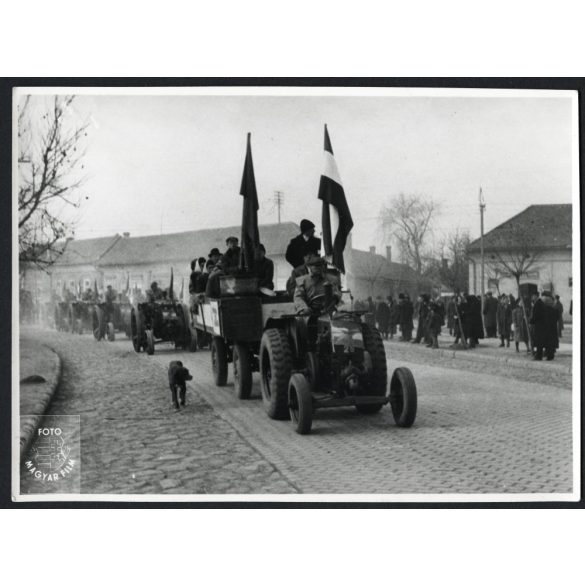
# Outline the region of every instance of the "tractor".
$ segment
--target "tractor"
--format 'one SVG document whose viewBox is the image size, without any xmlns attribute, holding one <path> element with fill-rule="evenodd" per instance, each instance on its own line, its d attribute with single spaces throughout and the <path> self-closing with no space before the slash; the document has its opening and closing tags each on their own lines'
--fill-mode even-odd
<svg viewBox="0 0 585 585">
<path fill-rule="evenodd" d="M 133 347 L 136 352 L 143 350 L 149 355 L 154 354 L 156 344 L 167 342 L 174 344 L 176 348 L 187 349 L 195 352 L 197 348 L 195 335 L 191 331 L 188 307 L 183 303 L 167 299 L 141 302 L 133 304 L 130 315 L 130 328 Z"/>
<path fill-rule="evenodd" d="M 417 389 L 412 373 L 408 368 L 400 367 L 393 371 L 389 387 L 385 351 L 381 334 L 364 320 L 364 311 L 337 311 L 332 300 L 331 287 L 325 286 L 325 298 L 313 298 L 311 315 L 286 315 L 267 323 L 261 340 L 259 360 L 262 396 L 267 414 L 274 419 L 291 419 L 298 434 L 307 434 L 311 431 L 314 413 L 318 408 L 354 406 L 359 413 L 368 415 L 378 413 L 385 404 L 390 404 L 395 422 L 400 427 L 410 427 L 414 423 L 417 407 Z"/>
<path fill-rule="evenodd" d="M 131 325 L 131 315 L 132 305 L 128 302 L 117 301 L 112 303 L 103 302 L 95 303 L 92 310 L 92 322 L 93 334 L 96 340 L 100 340 L 105 338 L 109 341 L 114 341 L 116 330 L 124 332 L 127 338 L 132 338 Z"/>
</svg>

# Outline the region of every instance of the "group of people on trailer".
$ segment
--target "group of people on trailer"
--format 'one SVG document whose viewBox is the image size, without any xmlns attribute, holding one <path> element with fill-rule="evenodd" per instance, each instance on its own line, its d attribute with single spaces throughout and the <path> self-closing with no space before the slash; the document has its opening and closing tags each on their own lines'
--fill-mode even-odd
<svg viewBox="0 0 585 585">
<path fill-rule="evenodd" d="M 293 269 L 286 285 L 287 292 L 294 300 L 297 312 L 308 312 L 313 299 L 324 298 L 325 284 L 331 283 L 333 296 L 337 303 L 341 297 L 339 276 L 328 270 L 326 260 L 319 255 L 321 240 L 315 236 L 315 224 L 304 218 L 300 223 L 301 233 L 290 241 L 287 247 L 285 257 Z M 192 260 L 189 287 L 192 311 L 197 311 L 197 305 L 207 297 L 215 298 L 220 295 L 220 276 L 240 274 L 240 260 L 241 250 L 237 236 L 231 236 L 226 239 L 226 250 L 222 255 L 218 248 L 211 249 L 207 258 L 201 257 Z M 259 244 L 252 274 L 258 279 L 258 289 L 268 291 L 274 291 L 274 262 L 266 256 L 266 250 L 263 244 Z"/>
</svg>

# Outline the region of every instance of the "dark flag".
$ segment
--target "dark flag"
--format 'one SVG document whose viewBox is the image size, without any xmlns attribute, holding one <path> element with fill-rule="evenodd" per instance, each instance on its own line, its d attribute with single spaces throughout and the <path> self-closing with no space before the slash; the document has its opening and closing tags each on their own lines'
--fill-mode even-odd
<svg viewBox="0 0 585 585">
<path fill-rule="evenodd" d="M 97 285 L 97 281 L 98 280 L 94 279 L 94 290 L 95 298 L 98 299 L 99 297 L 99 293 Z"/>
<path fill-rule="evenodd" d="M 260 241 L 258 226 L 258 216 L 257 214 L 259 207 L 251 151 L 251 133 L 247 134 L 247 146 L 245 162 L 240 192 L 244 199 L 243 204 L 241 243 L 240 268 L 244 269 L 249 272 L 254 271 L 256 256 Z"/>
<path fill-rule="evenodd" d="M 173 286 L 174 278 L 173 272 L 173 268 L 171 266 L 171 273 L 169 291 L 169 298 L 170 300 L 174 300 Z"/>
<path fill-rule="evenodd" d="M 353 222 L 335 160 L 326 124 L 325 126 L 324 149 L 325 163 L 321 177 L 318 196 L 323 202 L 322 219 L 323 241 L 325 256 L 332 256 L 332 263 L 340 272 L 345 273 L 343 254 L 349 234 L 353 226 Z"/>
<path fill-rule="evenodd" d="M 182 301 L 184 296 L 184 277 L 182 277 L 181 286 L 179 296 L 179 300 Z"/>
</svg>

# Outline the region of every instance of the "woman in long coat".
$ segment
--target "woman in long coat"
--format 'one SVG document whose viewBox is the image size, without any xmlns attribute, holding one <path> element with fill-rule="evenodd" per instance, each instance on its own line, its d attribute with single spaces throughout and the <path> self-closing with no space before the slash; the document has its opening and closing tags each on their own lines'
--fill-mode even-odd
<svg viewBox="0 0 585 585">
<path fill-rule="evenodd" d="M 376 305 L 375 314 L 376 321 L 380 332 L 386 340 L 388 339 L 390 319 L 390 308 L 386 302 L 379 297 L 378 297 Z"/>
<path fill-rule="evenodd" d="M 509 298 L 505 295 L 501 295 L 497 308 L 496 317 L 498 334 L 500 338 L 501 342 L 499 347 L 504 347 L 504 342 L 506 342 L 506 347 L 509 347 L 510 341 L 512 318 L 512 311 L 510 305 Z"/>
</svg>

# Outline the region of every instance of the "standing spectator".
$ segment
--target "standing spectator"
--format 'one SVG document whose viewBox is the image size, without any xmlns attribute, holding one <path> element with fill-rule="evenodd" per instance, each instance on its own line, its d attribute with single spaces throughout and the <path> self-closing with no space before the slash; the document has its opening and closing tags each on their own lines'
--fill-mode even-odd
<svg viewBox="0 0 585 585">
<path fill-rule="evenodd" d="M 446 312 L 447 316 L 447 327 L 450 335 L 454 334 L 456 312 L 455 307 L 455 301 L 456 297 L 454 294 L 449 300 L 447 304 L 447 308 Z"/>
<path fill-rule="evenodd" d="M 402 332 L 401 341 L 410 341 L 412 338 L 412 331 L 414 327 L 413 320 L 414 308 L 411 300 L 408 294 L 401 294 L 399 296 L 399 319 L 401 331 Z"/>
<path fill-rule="evenodd" d="M 375 316 L 378 329 L 384 338 L 384 339 L 388 339 L 389 332 L 390 318 L 390 308 L 388 304 L 378 295 L 377 299 L 375 311 Z"/>
<path fill-rule="evenodd" d="M 512 312 L 509 300 L 506 294 L 502 294 L 497 305 L 496 317 L 498 334 L 501 342 L 499 347 L 504 347 L 506 341 L 506 347 L 509 347 L 510 341 L 512 318 Z"/>
<path fill-rule="evenodd" d="M 485 299 L 483 313 L 485 330 L 487 338 L 496 338 L 497 318 L 497 312 L 499 304 L 497 300 L 493 296 L 492 291 L 487 291 Z"/>
<path fill-rule="evenodd" d="M 475 296 L 465 293 L 464 296 L 466 300 L 466 315 L 464 323 L 464 329 L 470 348 L 475 348 L 478 344 L 480 339 L 484 339 L 483 325 L 481 311 L 481 300 Z"/>
<path fill-rule="evenodd" d="M 258 279 L 258 284 L 259 288 L 264 288 L 270 290 L 274 290 L 274 284 L 273 280 L 274 276 L 274 264 L 272 260 L 266 257 L 266 250 L 264 244 L 259 244 L 257 255 L 257 261 L 255 269 Z"/>
<path fill-rule="evenodd" d="M 389 327 L 390 331 L 390 339 L 394 339 L 393 338 L 397 331 L 397 326 L 400 321 L 400 309 L 398 303 L 390 296 L 387 298 L 390 309 Z"/>
<path fill-rule="evenodd" d="M 440 307 L 436 302 L 431 302 L 429 305 L 429 310 L 427 318 L 426 328 L 428 332 L 429 341 L 426 345 L 434 349 L 438 349 L 438 337 L 441 331 L 442 319 Z"/>
<path fill-rule="evenodd" d="M 418 314 L 417 312 L 418 319 L 417 330 L 415 338 L 411 343 L 420 343 L 423 338 L 428 342 L 428 333 L 426 330 L 426 324 L 427 318 L 429 311 L 429 295 L 422 293 L 424 294 L 420 294 L 417 300 L 418 308 Z"/>
<path fill-rule="evenodd" d="M 554 359 L 555 351 L 558 347 L 557 314 L 553 304 L 552 294 L 548 291 L 543 291 L 541 299 L 538 296 L 538 292 L 533 295 L 534 302 L 530 321 L 534 328 L 534 332 L 533 339 L 535 351 L 534 360 L 541 361 L 544 353 L 549 361 Z"/>
<path fill-rule="evenodd" d="M 554 307 L 557 312 L 557 325 L 558 337 L 562 339 L 562 330 L 564 329 L 564 325 L 563 316 L 564 308 L 560 300 L 560 295 L 555 295 Z"/>
<path fill-rule="evenodd" d="M 516 350 L 516 352 L 519 352 L 519 346 L 520 342 L 525 342 L 527 354 L 531 352 L 530 351 L 528 340 L 528 332 L 526 320 L 525 318 L 522 299 L 518 299 L 512 311 L 512 320 L 514 327 L 514 339 Z"/>
</svg>

